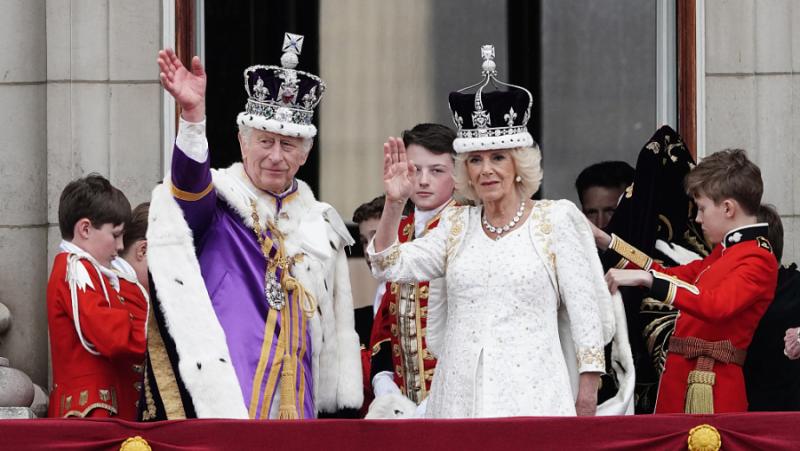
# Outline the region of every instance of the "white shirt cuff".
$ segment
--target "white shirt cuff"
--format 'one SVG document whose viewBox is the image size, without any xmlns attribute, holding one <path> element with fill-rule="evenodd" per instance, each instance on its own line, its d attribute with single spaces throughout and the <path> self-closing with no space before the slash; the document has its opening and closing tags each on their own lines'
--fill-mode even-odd
<svg viewBox="0 0 800 451">
<path fill-rule="evenodd" d="M 185 120 L 179 116 L 179 124 L 178 133 L 176 139 L 176 144 L 179 149 L 190 158 L 199 163 L 204 163 L 208 158 L 208 142 L 206 136 L 206 120 L 199 122 L 190 122 Z"/>
</svg>

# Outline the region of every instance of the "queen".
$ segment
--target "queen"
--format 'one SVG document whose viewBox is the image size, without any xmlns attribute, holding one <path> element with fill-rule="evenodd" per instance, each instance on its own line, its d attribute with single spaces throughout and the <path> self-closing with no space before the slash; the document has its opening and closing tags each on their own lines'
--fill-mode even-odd
<svg viewBox="0 0 800 451">
<path fill-rule="evenodd" d="M 531 200 L 541 183 L 540 151 L 526 128 L 533 99 L 528 89 L 500 82 L 496 77 L 493 46 L 483 46 L 483 78 L 480 83 L 450 94 L 449 103 L 459 133 L 453 145 L 457 153 L 454 175 L 457 195 L 470 205 L 451 207 L 443 213 L 439 227 L 420 239 L 400 245 L 395 238 L 404 204 L 412 192 L 415 169 L 400 139 L 390 138 L 384 145 L 384 184 L 386 200 L 379 228 L 367 251 L 375 277 L 404 283 L 445 277 L 447 295 L 442 308 L 430 307 L 426 333 L 429 349 L 439 358 L 426 411 L 428 418 L 456 418 L 542 415 L 553 416 L 595 415 L 599 377 L 606 370 L 604 346 L 619 331 L 625 339 L 616 341 L 625 349 L 628 338 L 612 304 L 587 220 L 570 201 Z M 487 92 L 490 84 L 508 89 Z M 617 405 L 617 413 L 625 413 L 628 407 Z"/>
</svg>

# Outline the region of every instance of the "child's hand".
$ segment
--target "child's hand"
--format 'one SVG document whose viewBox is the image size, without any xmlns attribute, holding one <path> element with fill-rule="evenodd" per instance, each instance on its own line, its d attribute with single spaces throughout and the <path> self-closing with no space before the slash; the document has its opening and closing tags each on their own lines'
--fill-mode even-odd
<svg viewBox="0 0 800 451">
<path fill-rule="evenodd" d="M 612 294 L 617 292 L 619 287 L 624 286 L 638 286 L 648 288 L 652 286 L 653 277 L 649 272 L 642 270 L 635 270 L 617 269 L 613 268 L 606 273 L 605 278 L 609 290 Z"/>
</svg>

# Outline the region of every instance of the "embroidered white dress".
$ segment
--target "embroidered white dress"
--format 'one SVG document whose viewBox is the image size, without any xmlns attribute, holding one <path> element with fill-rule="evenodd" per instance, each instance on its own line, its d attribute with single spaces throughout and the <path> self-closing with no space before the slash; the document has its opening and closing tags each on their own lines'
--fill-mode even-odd
<svg viewBox="0 0 800 451">
<path fill-rule="evenodd" d="M 579 244 L 578 233 L 590 233 L 581 213 L 569 201 L 535 203 L 532 214 L 521 227 L 496 242 L 485 234 L 480 223 L 481 207 L 457 207 L 443 214 L 443 222 L 426 237 L 401 245 L 397 243 L 377 255 L 369 249 L 374 274 L 379 278 L 400 281 L 445 277 L 448 295 L 444 318 L 429 317 L 428 345 L 439 359 L 428 402 L 427 417 L 454 418 L 547 415 L 575 415 L 573 391 L 570 380 L 570 370 L 603 372 L 605 368 L 603 351 L 604 337 L 600 308 L 596 299 L 598 286 L 604 286 L 597 256 Z M 578 365 L 567 365 L 559 336 L 558 310 L 561 302 L 565 306 Z M 586 230 L 578 231 L 575 224 L 586 226 Z"/>
</svg>

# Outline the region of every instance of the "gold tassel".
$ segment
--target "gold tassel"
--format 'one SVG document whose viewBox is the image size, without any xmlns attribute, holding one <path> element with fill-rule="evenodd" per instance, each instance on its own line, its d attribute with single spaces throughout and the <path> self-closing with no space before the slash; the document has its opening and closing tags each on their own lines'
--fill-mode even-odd
<svg viewBox="0 0 800 451">
<path fill-rule="evenodd" d="M 696 414 L 714 414 L 713 387 L 715 383 L 715 373 L 711 371 L 692 370 L 688 376 L 688 386 L 686 394 L 685 409 L 685 413 Z"/>
<path fill-rule="evenodd" d="M 279 412 L 278 418 L 284 420 L 291 420 L 298 419 L 298 414 L 295 402 L 295 369 L 293 365 L 293 360 L 289 353 L 285 353 L 282 359 L 282 365 L 281 378 L 279 388 L 280 397 Z"/>
</svg>

